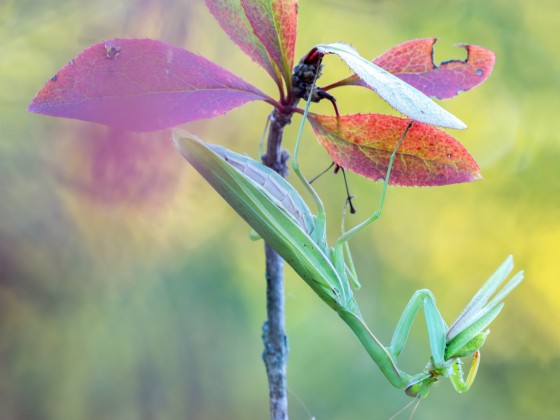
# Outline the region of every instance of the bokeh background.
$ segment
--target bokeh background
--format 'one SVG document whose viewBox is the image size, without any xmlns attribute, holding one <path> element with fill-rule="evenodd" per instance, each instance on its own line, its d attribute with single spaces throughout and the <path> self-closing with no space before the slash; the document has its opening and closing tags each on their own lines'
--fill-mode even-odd
<svg viewBox="0 0 560 420">
<path fill-rule="evenodd" d="M 93 1 L 73 0 L 1 0 L 0 5 L 0 420 L 173 419 L 263 419 L 268 417 L 267 387 L 261 356 L 260 328 L 265 316 L 262 243 L 248 241 L 249 229 L 172 147 L 168 132 L 131 135 L 84 123 L 29 114 L 25 109 L 42 84 L 79 51 L 101 40 L 124 36 L 158 38 L 200 53 L 274 95 L 272 81 L 228 40 L 200 1 L 154 0 Z M 363 286 L 358 298 L 370 327 L 387 343 L 405 303 L 417 288 L 431 288 L 443 315 L 450 323 L 478 287 L 510 252 L 527 279 L 509 298 L 485 346 L 477 380 L 469 393 L 457 395 L 447 381 L 438 385 L 416 411 L 415 419 L 551 419 L 559 417 L 560 329 L 560 202 L 558 113 L 560 109 L 560 57 L 557 53 L 560 21 L 560 7 L 555 0 L 524 1 L 479 0 L 445 1 L 301 0 L 297 58 L 317 43 L 341 41 L 352 43 L 365 57 L 373 57 L 406 39 L 439 36 L 435 61 L 466 56 L 455 44 L 466 42 L 491 48 L 498 56 L 494 75 L 482 86 L 443 104 L 471 127 L 464 132 L 453 132 L 479 162 L 485 179 L 476 183 L 428 189 L 391 188 L 382 218 L 351 243 Z M 289 357 L 290 414 L 293 419 L 386 419 L 411 400 L 388 384 L 348 329 L 289 269 L 286 284 Z M 270 107 L 254 102 L 217 119 L 186 126 L 204 139 L 255 155 Z M 329 210 L 331 238 L 336 238 L 344 195 L 341 176 L 325 175 L 316 185 Z M 357 88 L 334 90 L 342 113 L 391 111 L 370 92 Z M 359 221 L 376 207 L 380 186 L 351 175 L 350 182 L 359 213 L 347 222 Z M 419 321 L 401 363 L 414 373 L 423 367 L 429 353 L 424 322 Z M 330 162 L 306 128 L 301 168 L 311 177 Z M 326 84 L 347 74 L 344 66 L 329 56 L 322 81 Z M 288 128 L 285 146 L 292 149 L 297 127 Z M 331 113 L 330 105 L 319 104 L 315 110 Z"/>
</svg>

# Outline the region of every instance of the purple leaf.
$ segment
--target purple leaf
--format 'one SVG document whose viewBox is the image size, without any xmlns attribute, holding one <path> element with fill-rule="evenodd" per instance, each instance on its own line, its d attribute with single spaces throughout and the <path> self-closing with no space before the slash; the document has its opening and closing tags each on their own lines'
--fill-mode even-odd
<svg viewBox="0 0 560 420">
<path fill-rule="evenodd" d="M 200 119 L 209 118 L 222 114 L 249 101 L 257 100 L 274 101 L 265 94 L 228 71 L 198 55 L 157 40 L 143 39 L 116 39 L 97 44 L 85 50 L 50 79 L 29 106 L 29 111 L 49 115 L 84 120 L 133 131 L 153 131 Z"/>
</svg>

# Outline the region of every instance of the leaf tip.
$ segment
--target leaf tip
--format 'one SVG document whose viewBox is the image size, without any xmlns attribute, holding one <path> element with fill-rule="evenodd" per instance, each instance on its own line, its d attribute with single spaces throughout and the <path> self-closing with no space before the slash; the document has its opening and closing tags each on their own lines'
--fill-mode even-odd
<svg viewBox="0 0 560 420">
<path fill-rule="evenodd" d="M 33 113 L 38 113 L 36 112 L 35 103 L 35 98 L 27 107 L 27 111 Z"/>
<path fill-rule="evenodd" d="M 465 123 L 460 120 L 458 120 L 459 124 L 458 125 L 457 129 L 467 129 L 468 127 Z"/>
<path fill-rule="evenodd" d="M 456 129 L 463 130 L 469 127 L 461 120 L 454 115 L 447 111 L 443 109 L 442 115 L 440 120 L 439 118 L 437 123 L 433 122 L 431 118 L 425 121 L 419 120 L 420 121 L 428 124 L 451 129 Z"/>
<path fill-rule="evenodd" d="M 188 142 L 193 142 L 202 143 L 200 139 L 191 133 L 185 130 L 181 129 L 174 129 L 172 132 L 172 137 L 174 145 L 182 155 L 186 157 L 186 147 Z"/>
<path fill-rule="evenodd" d="M 470 182 L 478 181 L 483 179 L 483 177 L 480 171 L 480 170 L 475 171 L 477 172 L 472 173 Z"/>
<path fill-rule="evenodd" d="M 44 86 L 41 90 L 40 89 L 27 107 L 27 111 L 30 112 L 38 114 L 43 114 L 44 112 L 43 108 L 45 108 L 41 106 L 41 97 L 43 90 L 44 92 L 45 87 Z"/>
</svg>

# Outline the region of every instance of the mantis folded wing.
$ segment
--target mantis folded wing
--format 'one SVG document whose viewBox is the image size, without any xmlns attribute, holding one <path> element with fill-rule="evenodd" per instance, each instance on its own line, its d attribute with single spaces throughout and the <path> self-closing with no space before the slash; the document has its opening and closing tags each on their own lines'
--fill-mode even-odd
<svg viewBox="0 0 560 420">
<path fill-rule="evenodd" d="M 426 397 L 432 385 L 441 377 L 449 377 L 458 392 L 467 392 L 473 381 L 479 361 L 479 350 L 488 335 L 486 328 L 503 307 L 502 299 L 524 278 L 522 272 L 515 275 L 493 299 L 489 300 L 513 269 L 513 261 L 510 256 L 482 287 L 451 327 L 447 327 L 435 305 L 435 299 L 429 290 L 421 290 L 415 293 L 404 311 L 398 324 L 390 346 L 385 347 L 368 328 L 360 313 L 348 280 L 343 248 L 350 236 L 340 238 L 332 249 L 327 248 L 325 234 L 325 214 L 321 207 L 318 216 L 313 216 L 305 203 L 294 188 L 278 174 L 256 161 L 218 146 L 210 146 L 185 131 L 176 130 L 173 135 L 177 147 L 185 157 L 248 224 L 284 258 L 298 274 L 350 327 L 379 368 L 393 386 L 404 390 L 408 395 L 421 398 Z M 422 306 L 428 327 L 432 357 L 425 369 L 417 375 L 406 374 L 397 367 L 396 359 L 405 346 L 413 320 Z M 466 381 L 464 381 L 459 358 L 474 354 L 474 362 Z M 366 220 L 369 224 L 374 218 Z"/>
</svg>

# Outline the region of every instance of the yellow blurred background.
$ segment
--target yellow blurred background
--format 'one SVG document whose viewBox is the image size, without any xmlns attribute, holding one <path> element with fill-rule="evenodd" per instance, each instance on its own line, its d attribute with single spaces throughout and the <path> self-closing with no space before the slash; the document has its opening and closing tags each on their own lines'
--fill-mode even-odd
<svg viewBox="0 0 560 420">
<path fill-rule="evenodd" d="M 0 420 L 165 419 L 267 418 L 267 386 L 261 355 L 260 329 L 265 316 L 262 243 L 248 241 L 248 228 L 172 147 L 168 131 L 132 136 L 80 122 L 27 114 L 26 106 L 48 78 L 89 44 L 116 37 L 155 37 L 204 55 L 274 96 L 273 82 L 229 41 L 200 1 L 159 0 L 92 1 L 70 0 L 2 0 L 0 12 Z M 437 1 L 301 0 L 297 59 L 317 43 L 349 42 L 368 59 L 407 39 L 437 36 L 436 62 L 466 56 L 454 43 L 473 43 L 497 52 L 495 73 L 484 85 L 442 104 L 470 126 L 465 132 L 452 132 L 480 163 L 484 179 L 475 183 L 434 188 L 390 188 L 383 217 L 351 243 L 363 288 L 356 294 L 371 328 L 387 343 L 403 307 L 416 289 L 431 288 L 444 317 L 450 323 L 482 283 L 510 252 L 527 279 L 509 298 L 485 345 L 478 377 L 469 394 L 457 395 L 447 381 L 437 386 L 416 411 L 415 419 L 551 419 L 560 417 L 558 390 L 560 367 L 560 301 L 559 138 L 556 120 L 560 106 L 560 57 L 557 52 L 560 6 L 553 0 L 531 2 L 491 0 Z M 290 414 L 293 419 L 386 419 L 411 400 L 390 386 L 347 328 L 289 269 L 286 284 L 289 357 Z M 253 102 L 222 117 L 185 126 L 200 137 L 255 156 L 270 106 Z M 342 113 L 391 111 L 370 92 L 356 87 L 334 90 Z M 316 185 L 328 208 L 332 238 L 336 238 L 344 195 L 341 176 L 325 175 Z M 429 352 L 423 320 L 418 321 L 401 362 L 409 372 L 421 371 Z M 351 175 L 350 182 L 359 212 L 348 223 L 360 221 L 376 207 L 380 186 Z M 306 128 L 301 166 L 308 177 L 317 173 L 330 162 Z M 336 58 L 328 57 L 321 82 L 335 81 L 348 73 Z M 299 117 L 286 132 L 285 148 L 292 149 Z M 318 104 L 314 110 L 331 114 L 330 105 Z"/>
</svg>

